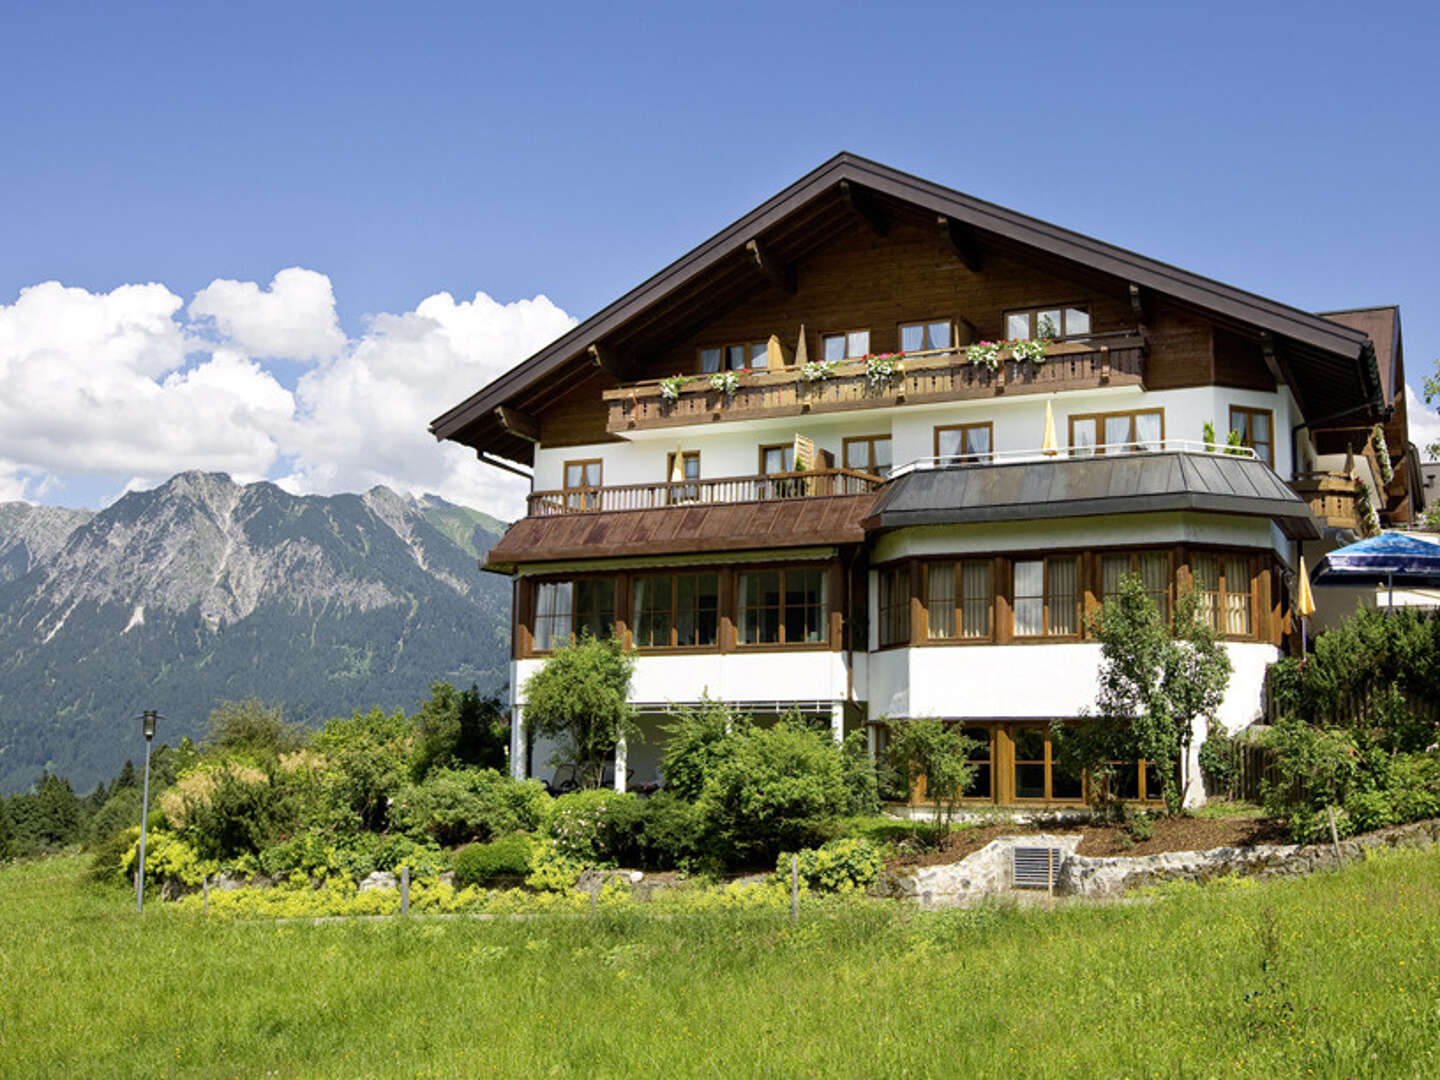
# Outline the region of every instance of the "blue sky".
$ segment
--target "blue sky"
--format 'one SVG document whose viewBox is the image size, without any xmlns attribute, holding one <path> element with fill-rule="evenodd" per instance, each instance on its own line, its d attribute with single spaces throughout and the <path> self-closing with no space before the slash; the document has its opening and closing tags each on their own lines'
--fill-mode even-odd
<svg viewBox="0 0 1440 1080">
<path fill-rule="evenodd" d="M 1440 14 L 1425 4 L 787 5 L 291 4 L 29 5 L 9 10 L 0 44 L 0 95 L 8 103 L 0 146 L 0 305 L 15 305 L 22 289 L 53 280 L 91 295 L 153 282 L 186 306 L 216 278 L 270 285 L 278 270 L 302 266 L 327 278 L 344 348 L 380 347 L 372 316 L 412 314 L 425 298 L 449 292 L 477 335 L 503 323 L 503 340 L 525 350 L 567 325 L 561 313 L 523 320 L 510 303 L 543 294 L 569 317 L 584 317 L 840 149 L 852 150 L 959 189 L 1311 310 L 1400 302 L 1414 387 L 1440 351 L 1435 197 L 1440 161 L 1433 137 L 1440 94 Z M 389 469 L 330 468 L 316 456 L 344 433 L 275 434 L 268 452 L 192 453 L 177 420 L 169 444 L 135 455 L 116 442 L 68 459 L 39 433 L 0 449 L 15 491 L 41 501 L 95 504 L 129 484 L 160 481 L 167 449 L 179 468 L 241 460 L 311 490 L 376 480 L 476 497 L 448 467 L 407 470 L 400 451 Z M 215 383 L 236 394 L 294 392 L 297 415 L 340 406 L 316 356 L 263 355 L 240 323 L 198 316 L 179 309 L 183 375 L 220 350 L 235 354 Z M 455 374 L 460 388 L 521 356 L 490 355 Z M 138 378 L 165 379 L 160 361 L 133 361 Z M 56 319 L 90 295 L 51 297 Z M 462 307 L 480 291 L 497 303 L 483 312 Z M 56 404 L 56 429 L 75 420 Z"/>
</svg>

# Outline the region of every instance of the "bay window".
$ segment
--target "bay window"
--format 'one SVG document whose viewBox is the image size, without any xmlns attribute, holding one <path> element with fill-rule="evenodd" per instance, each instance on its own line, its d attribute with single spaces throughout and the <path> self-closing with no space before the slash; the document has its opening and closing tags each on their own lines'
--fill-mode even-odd
<svg viewBox="0 0 1440 1080">
<path fill-rule="evenodd" d="M 992 637 L 993 617 L 992 562 L 988 558 L 954 562 L 935 562 L 927 565 L 926 606 L 929 638 L 933 640 L 955 639 L 970 640 L 988 640 Z"/>
<path fill-rule="evenodd" d="M 1019 560 L 1014 561 L 1014 633 L 1016 637 L 1071 636 L 1080 632 L 1077 559 L 1074 555 Z"/>
<path fill-rule="evenodd" d="M 537 583 L 535 591 L 535 611 L 533 633 L 533 646 L 536 651 L 547 651 L 570 644 L 574 638 L 586 632 L 597 638 L 608 638 L 614 630 L 614 579 L 598 577 Z"/>
<path fill-rule="evenodd" d="M 738 576 L 737 596 L 738 640 L 741 645 L 766 644 L 818 644 L 828 640 L 828 569 L 785 568 L 781 569 L 741 571 Z"/>
<path fill-rule="evenodd" d="M 632 625 L 633 643 L 636 648 L 695 647 L 714 646 L 718 640 L 719 587 L 717 573 L 649 574 L 635 576 L 632 587 Z"/>
</svg>

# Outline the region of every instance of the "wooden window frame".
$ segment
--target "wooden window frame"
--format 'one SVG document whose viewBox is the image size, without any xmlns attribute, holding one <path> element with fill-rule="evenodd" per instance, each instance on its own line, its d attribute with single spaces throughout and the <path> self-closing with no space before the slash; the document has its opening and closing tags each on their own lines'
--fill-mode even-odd
<svg viewBox="0 0 1440 1080">
<path fill-rule="evenodd" d="M 893 448 L 892 434 L 888 433 L 878 433 L 880 434 L 845 437 L 842 442 L 842 449 L 841 462 L 844 467 L 849 468 L 849 450 L 852 444 L 857 445 L 864 443 L 869 445 L 868 459 L 870 467 L 862 471 L 877 476 L 887 476 L 889 470 L 893 469 L 893 453 L 891 466 L 886 466 L 887 473 L 876 472 L 874 468 L 875 460 L 875 442 L 882 440 L 891 443 Z"/>
<path fill-rule="evenodd" d="M 667 452 L 666 461 L 665 482 L 671 486 L 667 488 L 666 503 L 671 504 L 699 501 L 700 463 L 700 450 L 680 450 L 679 455 L 682 462 L 682 473 L 688 472 L 687 467 L 692 460 L 695 464 L 695 478 L 685 475 L 679 485 L 674 484 L 672 480 L 677 452 Z"/>
<path fill-rule="evenodd" d="M 765 465 L 766 452 L 774 450 L 790 450 L 793 457 L 794 441 L 786 443 L 762 444 L 758 446 L 757 476 L 782 476 L 794 471 L 794 464 L 792 459 L 791 468 L 787 470 L 782 469 L 779 473 L 767 472 Z"/>
<path fill-rule="evenodd" d="M 1103 449 L 1089 448 L 1078 448 L 1075 443 L 1074 432 L 1077 421 L 1096 421 L 1096 448 L 1106 445 L 1102 440 L 1104 436 L 1105 420 L 1124 417 L 1130 420 L 1130 435 L 1126 445 L 1137 445 L 1136 432 L 1136 419 L 1142 415 L 1158 414 L 1160 418 L 1160 441 L 1163 449 L 1166 433 L 1165 408 L 1160 407 L 1093 413 L 1081 413 L 1069 415 L 1067 451 L 1070 456 L 1102 456 L 1107 452 Z M 1085 455 L 1078 454 L 1081 449 L 1086 451 Z"/>
<path fill-rule="evenodd" d="M 818 357 L 823 360 L 825 356 L 825 344 L 828 339 L 838 337 L 844 338 L 846 345 L 846 355 L 840 359 L 841 363 L 856 361 L 873 354 L 873 330 L 868 327 L 857 327 L 846 330 L 835 330 L 823 332 L 819 335 L 820 348 Z M 859 333 L 866 333 L 867 352 L 857 355 L 849 355 L 849 335 Z"/>
<path fill-rule="evenodd" d="M 1011 316 L 1026 315 L 1029 321 L 1029 335 L 1025 340 L 1033 340 L 1036 333 L 1039 313 L 1044 311 L 1059 310 L 1062 324 L 1055 340 L 1066 340 L 1073 335 L 1067 335 L 1065 331 L 1066 312 L 1070 309 L 1081 309 L 1085 311 L 1090 321 L 1090 327 L 1082 334 L 1075 334 L 1074 337 L 1081 338 L 1094 334 L 1094 315 L 1089 301 L 1078 301 L 1074 302 L 1047 303 L 1004 310 L 1002 314 L 1003 339 L 1014 340 L 1009 337 L 1009 321 Z"/>
<path fill-rule="evenodd" d="M 1195 583 L 1193 564 L 1195 555 L 1214 556 L 1218 561 L 1215 613 L 1220 626 L 1212 625 L 1212 631 L 1223 641 L 1263 641 L 1261 630 L 1262 614 L 1257 595 L 1257 584 L 1263 569 L 1255 552 L 1235 548 L 1196 546 L 1187 552 L 1185 563 L 1189 587 L 1198 594 L 1210 590 L 1200 590 Z M 1244 634 L 1227 633 L 1224 628 L 1225 597 L 1238 594 L 1249 595 L 1250 627 Z M 1230 590 L 1224 560 L 1228 557 L 1246 559 L 1249 568 L 1248 587 L 1244 590 Z"/>
<path fill-rule="evenodd" d="M 1130 574 L 1138 574 L 1138 559 L 1141 555 L 1161 553 L 1167 556 L 1168 563 L 1167 582 L 1165 593 L 1166 605 L 1166 626 L 1173 622 L 1177 592 L 1177 576 L 1180 563 L 1176 548 L 1172 545 L 1105 549 L 1095 549 L 1095 567 L 1094 594 L 1097 602 L 1102 608 L 1107 598 L 1104 577 L 1104 559 L 1124 556 L 1130 559 Z M 1154 599 L 1154 591 L 1147 589 L 1147 595 Z"/>
<path fill-rule="evenodd" d="M 601 490 L 603 486 L 603 458 L 570 459 L 564 462 L 562 473 L 562 496 L 568 508 L 584 510 L 595 510 L 601 507 Z M 573 486 L 569 483 L 571 466 L 579 466 L 583 473 L 592 465 L 596 467 L 599 476 L 596 484 Z M 573 498 L 576 503 L 571 504 Z"/>
<path fill-rule="evenodd" d="M 960 431 L 962 450 L 953 463 L 960 464 L 979 463 L 983 457 L 988 457 L 992 463 L 996 452 L 994 437 L 994 424 L 990 421 L 975 422 L 934 426 L 932 440 L 934 460 L 939 461 L 942 457 L 940 446 L 941 433 L 945 431 Z M 985 428 L 988 432 L 990 449 L 987 455 L 978 454 L 972 455 L 963 452 L 966 430 Z"/>
<path fill-rule="evenodd" d="M 1016 642 L 1033 642 L 1078 641 L 1084 638 L 1084 600 L 1086 589 L 1085 573 L 1086 557 L 1082 551 L 1041 553 L 1010 556 L 1009 591 L 1011 625 L 1010 630 L 1011 639 Z M 1042 634 L 1020 634 L 1016 614 L 1018 599 L 1015 590 L 1015 568 L 1020 562 L 1043 562 L 1042 583 Z M 1051 563 L 1057 560 L 1072 560 L 1075 564 L 1075 631 L 1067 633 L 1055 633 L 1051 631 L 1051 606 L 1052 602 Z M 1035 599 L 1031 595 L 1025 599 Z"/>
<path fill-rule="evenodd" d="M 897 350 L 908 353 L 937 351 L 941 349 L 952 351 L 957 349 L 958 333 L 957 320 L 953 317 L 938 317 L 930 319 L 912 319 L 896 324 L 896 338 Z M 946 346 L 936 346 L 929 339 L 929 330 L 931 326 L 940 323 L 946 323 L 949 328 L 950 343 Z M 921 328 L 923 342 L 921 348 L 913 350 L 904 350 L 903 345 L 904 329 L 917 326 Z"/>
<path fill-rule="evenodd" d="M 877 647 L 881 650 L 911 645 L 912 633 L 911 605 L 913 576 L 909 562 L 878 567 L 876 603 L 877 625 Z M 892 631 L 899 632 L 892 636 Z"/>
<path fill-rule="evenodd" d="M 622 631 L 622 621 L 620 617 L 619 591 L 624 575 L 618 574 L 595 573 L 591 574 L 552 575 L 530 580 L 526 634 L 529 643 L 528 656 L 550 656 L 555 647 L 541 648 L 535 645 L 539 617 L 538 591 L 541 586 L 567 583 L 571 584 L 570 643 L 575 640 L 580 627 L 581 613 L 578 604 L 580 583 L 609 582 L 611 587 L 610 612 L 610 630 L 612 634 Z M 628 637 L 628 626 L 624 633 Z"/>
<path fill-rule="evenodd" d="M 1270 409 L 1232 404 L 1229 408 L 1229 430 L 1237 430 L 1241 432 L 1243 445 L 1255 450 L 1257 458 L 1273 469 L 1275 468 L 1275 436 L 1274 411 Z M 1270 435 L 1269 441 L 1261 444 L 1267 448 L 1267 456 L 1261 457 L 1253 437 L 1253 417 L 1264 416 L 1267 420 L 1267 424 Z M 1245 424 L 1243 428 L 1236 425 L 1237 414 L 1245 418 Z"/>
<path fill-rule="evenodd" d="M 703 376 L 723 372 L 745 370 L 751 371 L 758 370 L 768 371 L 768 340 L 763 342 L 747 341 L 733 341 L 718 345 L 710 344 L 696 347 L 696 371 Z M 715 373 L 705 371 L 703 357 L 704 352 L 715 349 L 720 350 L 720 365 Z M 743 368 L 733 368 L 729 366 L 729 351 L 734 348 L 743 348 L 748 362 Z M 767 356 L 767 362 L 758 366 L 754 363 L 756 349 L 761 350 L 762 356 Z"/>
<path fill-rule="evenodd" d="M 836 601 L 831 564 L 799 563 L 773 563 L 733 567 L 733 595 L 730 609 L 734 614 L 734 642 L 736 651 L 810 650 L 819 651 L 831 649 L 834 630 L 831 617 Z M 786 585 L 785 576 L 787 572 L 802 573 L 818 572 L 822 575 L 824 599 L 821 609 L 823 634 L 820 640 L 812 642 L 789 642 L 785 640 Z M 772 642 L 746 642 L 742 640 L 743 611 L 740 605 L 740 579 L 744 574 L 777 572 L 779 576 L 779 601 L 777 609 L 777 640 Z"/>
<path fill-rule="evenodd" d="M 667 653 L 713 652 L 719 649 L 721 637 L 723 579 L 719 567 L 678 570 L 634 571 L 627 575 L 629 584 L 630 606 L 629 639 L 631 648 L 649 655 Z M 682 610 L 678 605 L 679 579 L 685 577 L 697 577 L 710 576 L 715 578 L 715 620 L 714 641 L 683 646 L 678 643 L 678 617 Z M 641 578 L 667 578 L 670 584 L 669 623 L 669 641 L 665 644 L 640 644 L 637 632 L 640 615 L 635 598 L 635 582 Z M 697 615 L 706 609 L 697 607 L 691 610 Z"/>
<path fill-rule="evenodd" d="M 987 645 L 996 643 L 997 639 L 999 579 L 994 558 L 989 556 L 969 557 L 926 559 L 922 564 L 922 604 L 925 615 L 925 635 L 922 644 L 951 646 L 960 645 Z M 968 637 L 962 635 L 964 612 L 963 574 L 966 563 L 986 564 L 989 568 L 990 578 L 988 633 L 982 636 Z M 957 632 L 955 636 L 933 636 L 930 631 L 930 574 L 935 566 L 951 565 L 955 575 L 955 592 L 953 600 L 953 623 Z"/>
</svg>

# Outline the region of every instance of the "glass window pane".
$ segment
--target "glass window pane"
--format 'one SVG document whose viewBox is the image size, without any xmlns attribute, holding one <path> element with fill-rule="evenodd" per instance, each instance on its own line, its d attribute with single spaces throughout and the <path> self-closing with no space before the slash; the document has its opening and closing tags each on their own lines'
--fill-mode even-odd
<svg viewBox="0 0 1440 1080">
<path fill-rule="evenodd" d="M 946 464 L 957 463 L 963 452 L 963 431 L 959 428 L 942 428 L 936 430 L 936 442 L 938 455 Z"/>
<path fill-rule="evenodd" d="M 746 347 L 741 345 L 727 347 L 727 365 L 732 370 L 738 370 L 746 367 Z"/>
<path fill-rule="evenodd" d="M 1030 318 L 1028 313 L 1015 313 L 1007 316 L 1006 325 L 1006 339 L 1028 339 L 1030 335 Z"/>
<path fill-rule="evenodd" d="M 1015 563 L 1015 635 L 1020 636 L 1034 636 L 1044 634 L 1044 562 L 1040 560 L 1022 560 Z"/>
<path fill-rule="evenodd" d="M 1083 797 L 1083 784 L 1081 775 L 1079 771 L 1069 771 L 1057 761 L 1051 761 L 1051 799 L 1079 799 Z"/>
<path fill-rule="evenodd" d="M 1268 412 L 1256 412 L 1249 414 L 1252 428 L 1251 437 L 1258 442 L 1268 442 L 1270 438 L 1270 418 Z"/>
<path fill-rule="evenodd" d="M 1250 570 L 1250 559 L 1245 556 L 1226 556 L 1224 560 L 1225 618 L 1224 633 L 1232 635 L 1249 635 L 1252 631 L 1252 614 Z"/>
<path fill-rule="evenodd" d="M 1073 557 L 1049 560 L 1050 593 L 1049 598 L 1050 624 L 1049 629 L 1050 634 L 1073 634 L 1078 632 L 1077 562 Z"/>
<path fill-rule="evenodd" d="M 870 350 L 869 341 L 870 335 L 868 330 L 850 332 L 847 336 L 847 353 L 850 358 L 862 357 L 868 354 Z"/>
<path fill-rule="evenodd" d="M 862 471 L 867 471 L 870 466 L 870 442 L 866 440 L 845 441 L 843 449 L 844 453 L 844 464 L 846 468 Z"/>
<path fill-rule="evenodd" d="M 1092 419 L 1078 419 L 1072 422 L 1071 432 L 1072 452 L 1077 456 L 1090 456 L 1096 443 L 1096 421 Z"/>
<path fill-rule="evenodd" d="M 955 636 L 955 565 L 950 563 L 933 563 L 928 568 L 928 583 L 927 610 L 930 638 L 951 638 Z"/>
<path fill-rule="evenodd" d="M 1108 600 L 1119 595 L 1120 580 L 1131 570 L 1131 559 L 1129 555 L 1107 555 L 1102 558 L 1102 599 Z"/>
<path fill-rule="evenodd" d="M 928 348 L 933 349 L 949 349 L 951 345 L 951 325 L 949 321 L 929 323 L 927 327 L 928 333 Z"/>
<path fill-rule="evenodd" d="M 1113 448 L 1120 448 L 1129 443 L 1131 438 L 1131 417 L 1123 416 L 1106 416 L 1105 421 L 1104 443 Z"/>
<path fill-rule="evenodd" d="M 758 343 L 750 345 L 750 366 L 753 368 L 758 368 L 762 369 L 768 367 L 768 348 L 766 343 Z"/>
<path fill-rule="evenodd" d="M 714 373 L 720 371 L 722 352 L 721 348 L 707 348 L 701 350 L 701 361 L 702 373 Z"/>
<path fill-rule="evenodd" d="M 1064 334 L 1068 337 L 1088 334 L 1091 328 L 1089 311 L 1084 308 L 1067 308 L 1065 312 Z"/>
<path fill-rule="evenodd" d="M 846 356 L 846 340 L 844 335 L 831 335 L 823 338 L 823 352 L 825 361 L 843 361 Z"/>
<path fill-rule="evenodd" d="M 549 650 L 568 642 L 571 636 L 572 582 L 543 582 L 537 586 L 534 647 L 539 650 Z"/>
<path fill-rule="evenodd" d="M 988 425 L 975 425 L 964 429 L 965 452 L 967 456 L 978 456 L 988 454 L 991 449 L 990 442 L 991 430 Z"/>
<path fill-rule="evenodd" d="M 1137 559 L 1140 576 L 1147 592 L 1155 603 L 1162 620 L 1168 621 L 1170 617 L 1169 605 L 1170 563 L 1169 555 L 1164 552 L 1146 552 L 1140 554 Z"/>
<path fill-rule="evenodd" d="M 924 335 L 924 326 L 920 324 L 902 326 L 900 330 L 900 349 L 907 352 L 923 350 L 925 348 Z"/>
<path fill-rule="evenodd" d="M 991 564 L 987 561 L 968 561 L 963 564 L 962 577 L 963 608 L 962 615 L 962 636 L 968 638 L 981 638 L 990 636 L 992 611 Z"/>
<path fill-rule="evenodd" d="M 1161 449 L 1160 443 L 1162 436 L 1162 414 L 1158 412 L 1145 412 L 1138 414 L 1135 418 L 1135 439 L 1142 444 L 1150 444 L 1149 449 Z"/>
<path fill-rule="evenodd" d="M 1044 338 L 1052 338 L 1059 337 L 1061 333 L 1061 313 L 1059 309 L 1050 309 L 1038 312 L 1036 317 L 1037 337 Z"/>
<path fill-rule="evenodd" d="M 872 440 L 873 454 L 872 467 L 874 474 L 882 476 L 888 476 L 892 465 L 891 448 L 891 440 L 888 436 Z"/>
</svg>

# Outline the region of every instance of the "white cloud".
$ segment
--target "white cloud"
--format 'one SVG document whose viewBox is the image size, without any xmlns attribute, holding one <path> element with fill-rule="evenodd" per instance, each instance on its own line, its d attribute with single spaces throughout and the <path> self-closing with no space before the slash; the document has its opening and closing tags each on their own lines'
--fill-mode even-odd
<svg viewBox="0 0 1440 1080">
<path fill-rule="evenodd" d="M 1440 443 L 1440 417 L 1407 383 L 1406 390 L 1406 408 L 1410 439 L 1418 449 L 1422 461 L 1432 460 L 1426 450 L 1431 444 Z"/>
<path fill-rule="evenodd" d="M 327 275 L 294 266 L 276 273 L 267 291 L 254 282 L 217 279 L 195 295 L 187 310 L 192 319 L 211 322 L 222 339 L 250 356 L 308 361 L 323 359 L 337 353 L 346 343 L 338 322 L 332 285 Z"/>
<path fill-rule="evenodd" d="M 429 492 L 506 517 L 520 513 L 524 482 L 477 462 L 471 450 L 437 442 L 427 432 L 428 421 L 576 323 L 545 296 L 503 304 L 482 293 L 462 302 L 445 292 L 426 298 L 410 312 L 377 316 L 360 338 L 348 342 L 339 329 L 330 280 L 313 270 L 282 269 L 265 290 L 253 282 L 216 281 L 198 292 L 189 307 L 162 285 L 129 285 L 101 294 L 49 282 L 23 290 L 13 306 L 0 305 L 0 497 L 39 498 L 57 474 L 100 477 L 134 487 L 189 469 L 225 471 L 242 481 L 270 476 L 294 492 L 362 491 L 378 483 L 415 494 Z M 292 394 L 258 359 L 284 358 L 310 366 Z"/>
</svg>

